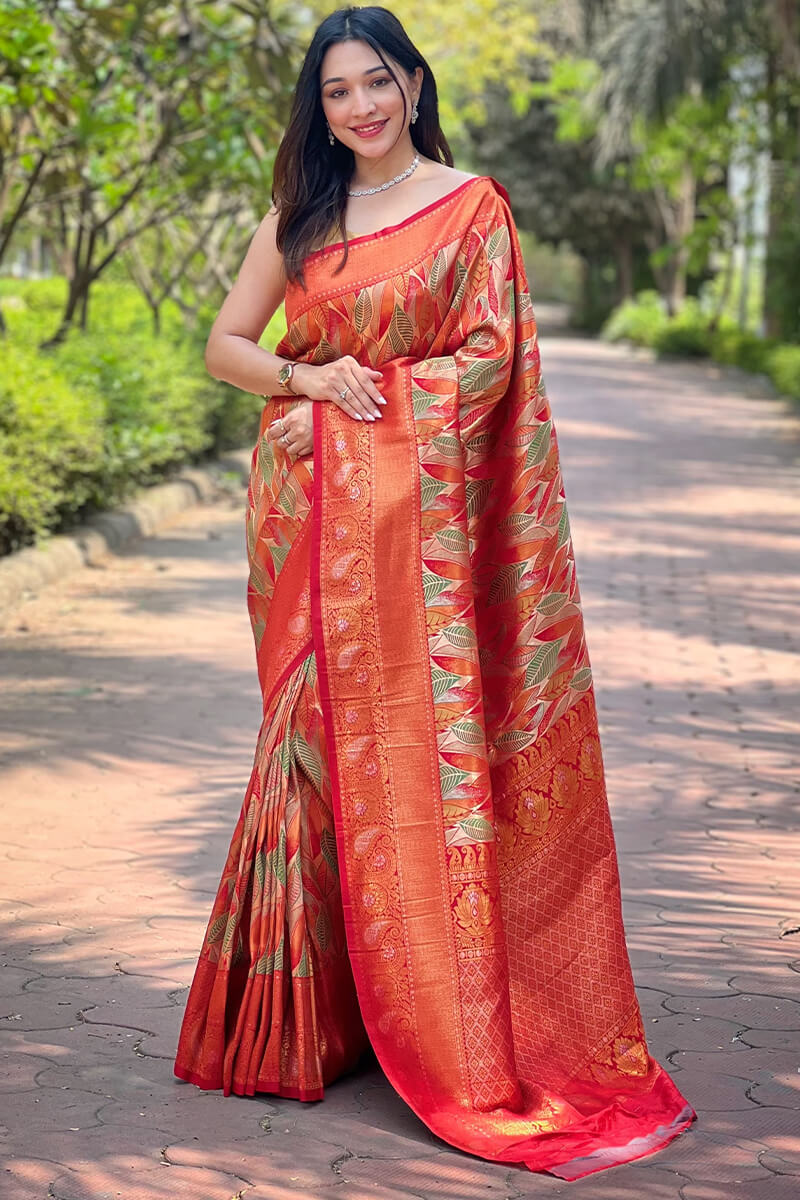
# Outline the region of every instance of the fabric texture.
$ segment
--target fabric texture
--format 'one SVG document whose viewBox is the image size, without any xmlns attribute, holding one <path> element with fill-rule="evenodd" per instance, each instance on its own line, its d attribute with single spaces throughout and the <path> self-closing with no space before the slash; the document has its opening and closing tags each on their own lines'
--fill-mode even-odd
<svg viewBox="0 0 800 1200">
<path fill-rule="evenodd" d="M 276 353 L 319 364 L 349 354 L 383 372 L 384 419 L 357 423 L 331 403 L 314 406 L 314 456 L 294 463 L 266 437 L 267 424 L 290 403 L 281 397 L 267 403 L 253 459 L 248 505 L 249 601 L 265 710 L 254 769 L 191 988 L 175 1072 L 204 1086 L 315 1098 L 371 1044 L 391 1084 L 435 1134 L 464 1151 L 572 1179 L 651 1153 L 687 1127 L 697 1114 L 647 1048 L 625 940 L 616 850 L 607 799 L 592 678 L 556 434 L 542 378 L 533 308 L 508 196 L 497 180 L 477 176 L 397 226 L 351 240 L 345 269 L 339 244 L 306 259 L 307 291 L 290 284 L 286 298 L 287 332 Z"/>
</svg>

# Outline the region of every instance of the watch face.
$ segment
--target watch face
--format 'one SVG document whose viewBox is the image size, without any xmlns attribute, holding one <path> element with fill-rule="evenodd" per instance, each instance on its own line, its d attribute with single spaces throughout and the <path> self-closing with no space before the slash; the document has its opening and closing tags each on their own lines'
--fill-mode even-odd
<svg viewBox="0 0 800 1200">
<path fill-rule="evenodd" d="M 291 373 L 291 365 L 286 364 L 280 368 L 278 375 L 278 380 L 283 385 L 285 384 Z"/>
</svg>

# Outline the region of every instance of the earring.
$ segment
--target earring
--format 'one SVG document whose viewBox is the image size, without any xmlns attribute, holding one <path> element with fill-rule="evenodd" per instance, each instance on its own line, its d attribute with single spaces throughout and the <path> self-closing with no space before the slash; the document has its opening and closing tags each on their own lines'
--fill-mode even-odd
<svg viewBox="0 0 800 1200">
<path fill-rule="evenodd" d="M 413 105 L 411 119 L 411 123 L 415 123 L 419 115 L 416 99 Z"/>
<path fill-rule="evenodd" d="M 326 124 L 328 133 L 328 139 L 331 146 L 334 146 L 335 139 L 330 126 L 326 120 Z"/>
</svg>

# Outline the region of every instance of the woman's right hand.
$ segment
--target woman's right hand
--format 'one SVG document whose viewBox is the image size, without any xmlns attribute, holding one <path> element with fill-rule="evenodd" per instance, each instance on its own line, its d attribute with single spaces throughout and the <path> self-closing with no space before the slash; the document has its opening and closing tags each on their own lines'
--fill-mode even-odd
<svg viewBox="0 0 800 1200">
<path fill-rule="evenodd" d="M 320 365 L 298 362 L 293 373 L 292 385 L 296 393 L 312 400 L 333 402 L 355 420 L 374 420 L 382 415 L 380 408 L 387 403 L 377 387 L 377 381 L 382 378 L 382 372 L 362 365 L 351 355 L 346 355 L 336 360 Z"/>
</svg>

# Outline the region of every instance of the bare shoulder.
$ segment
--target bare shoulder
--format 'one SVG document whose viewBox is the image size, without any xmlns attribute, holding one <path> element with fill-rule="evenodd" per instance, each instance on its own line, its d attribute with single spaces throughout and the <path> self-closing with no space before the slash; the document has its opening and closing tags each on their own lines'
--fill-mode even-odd
<svg viewBox="0 0 800 1200">
<path fill-rule="evenodd" d="M 475 174 L 429 160 L 425 160 L 425 175 L 431 182 L 435 180 L 441 184 L 443 190 L 451 190 L 469 179 L 478 178 Z"/>
</svg>

